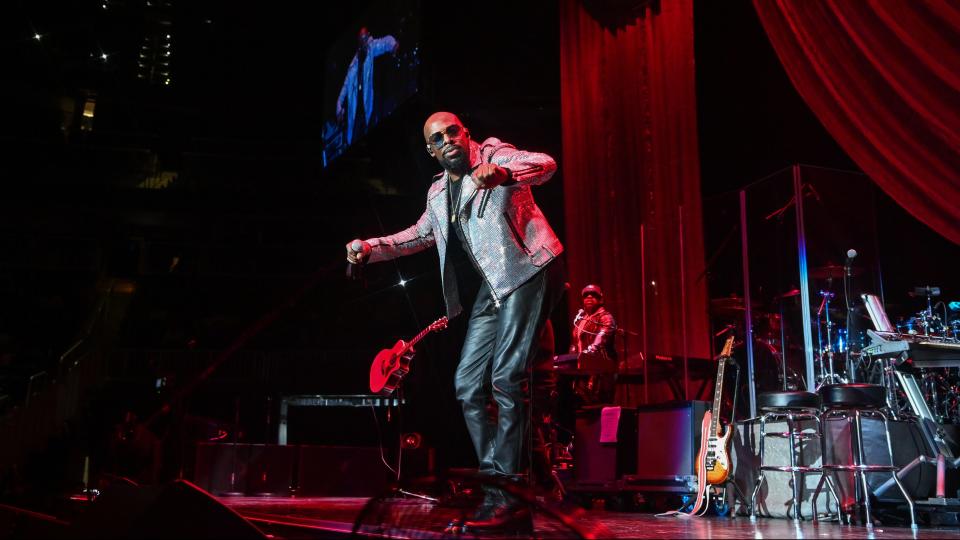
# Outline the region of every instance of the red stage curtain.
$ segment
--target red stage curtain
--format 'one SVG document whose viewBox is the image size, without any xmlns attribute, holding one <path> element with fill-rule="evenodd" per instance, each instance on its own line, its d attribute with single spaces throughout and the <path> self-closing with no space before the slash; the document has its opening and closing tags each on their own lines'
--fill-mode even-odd
<svg viewBox="0 0 960 540">
<path fill-rule="evenodd" d="M 565 217 L 572 309 L 579 307 L 579 291 L 586 283 L 597 283 L 604 289 L 607 304 L 623 329 L 639 334 L 628 339 L 631 368 L 643 367 L 635 353 L 644 352 L 651 362 L 655 355 L 709 358 L 710 348 L 706 285 L 701 278 L 704 264 L 695 92 L 692 0 L 662 0 L 660 12 L 633 18 L 629 24 L 606 28 L 577 0 L 560 0 L 561 92 Z"/>
<path fill-rule="evenodd" d="M 832 136 L 865 173 L 911 214 L 953 242 L 960 244 L 960 5 L 944 0 L 754 0 L 754 5 L 769 38 L 795 87 Z"/>
</svg>

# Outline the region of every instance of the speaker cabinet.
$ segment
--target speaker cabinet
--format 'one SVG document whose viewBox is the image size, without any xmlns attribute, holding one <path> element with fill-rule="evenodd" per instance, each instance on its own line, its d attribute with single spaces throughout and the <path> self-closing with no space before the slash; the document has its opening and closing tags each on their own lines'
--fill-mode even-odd
<svg viewBox="0 0 960 540">
<path fill-rule="evenodd" d="M 259 444 L 200 443 L 197 448 L 194 475 L 194 479 L 198 486 L 217 495 L 232 494 L 263 495 L 267 494 L 280 495 L 290 494 L 294 476 L 294 466 L 297 460 L 297 447 Z"/>
<path fill-rule="evenodd" d="M 578 411 L 576 417 L 574 445 L 574 463 L 575 485 L 577 489 L 602 488 L 615 488 L 624 474 L 628 474 L 636 469 L 637 419 L 636 410 L 632 408 L 621 408 L 617 430 L 617 443 L 600 443 L 602 423 L 601 418 L 603 406 L 590 406 Z"/>
<path fill-rule="evenodd" d="M 694 463 L 701 443 L 700 436 L 702 420 L 711 403 L 704 401 L 681 401 L 655 405 L 638 407 L 636 415 L 637 426 L 636 467 L 623 478 L 626 483 L 652 491 L 688 492 L 691 479 L 696 491 L 696 481 Z"/>
<path fill-rule="evenodd" d="M 87 539 L 155 539 L 176 538 L 261 540 L 266 538 L 255 526 L 222 504 L 209 494 L 189 482 L 176 481 L 169 484 L 157 486 L 141 486 L 119 483 L 110 486 L 75 522 L 76 538 Z"/>
</svg>

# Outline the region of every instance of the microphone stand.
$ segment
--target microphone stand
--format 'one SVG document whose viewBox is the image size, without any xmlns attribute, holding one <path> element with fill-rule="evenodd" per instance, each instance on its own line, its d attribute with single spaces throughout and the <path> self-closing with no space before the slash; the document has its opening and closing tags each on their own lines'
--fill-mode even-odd
<svg viewBox="0 0 960 540">
<path fill-rule="evenodd" d="M 846 351 L 840 350 L 844 355 L 848 382 L 852 383 L 856 382 L 856 375 L 853 363 L 851 343 L 852 335 L 853 313 L 854 309 L 851 303 L 850 295 L 852 279 L 852 259 L 848 256 L 845 263 L 844 274 L 844 298 L 846 310 Z"/>
</svg>

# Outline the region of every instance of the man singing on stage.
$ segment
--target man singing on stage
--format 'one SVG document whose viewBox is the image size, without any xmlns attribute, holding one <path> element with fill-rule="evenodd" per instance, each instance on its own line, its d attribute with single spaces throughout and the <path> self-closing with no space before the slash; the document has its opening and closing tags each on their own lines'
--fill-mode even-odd
<svg viewBox="0 0 960 540">
<path fill-rule="evenodd" d="M 509 480 L 521 474 L 529 425 L 529 366 L 537 351 L 538 338 L 548 316 L 563 289 L 562 245 L 532 197 L 531 187 L 546 182 L 556 170 L 556 162 L 548 155 L 520 150 L 493 137 L 478 144 L 453 113 L 437 112 L 430 116 L 423 127 L 427 151 L 443 168 L 428 190 L 425 211 L 414 225 L 394 235 L 347 243 L 347 258 L 351 263 L 378 262 L 422 251 L 437 244 L 442 284 L 448 317 L 452 318 L 469 308 L 467 332 L 455 377 L 456 392 L 478 458 L 480 473 Z M 455 525 L 463 532 L 493 530 L 533 530 L 530 514 L 503 491 L 490 488 L 474 519 Z M 487 405 L 492 397 L 498 408 L 495 422 L 488 417 Z"/>
</svg>

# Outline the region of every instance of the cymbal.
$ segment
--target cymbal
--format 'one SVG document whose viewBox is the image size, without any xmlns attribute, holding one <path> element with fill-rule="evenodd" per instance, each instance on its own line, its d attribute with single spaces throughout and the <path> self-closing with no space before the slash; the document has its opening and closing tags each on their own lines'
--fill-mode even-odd
<svg viewBox="0 0 960 540">
<path fill-rule="evenodd" d="M 746 310 L 746 304 L 743 298 L 735 295 L 725 297 L 710 299 L 710 313 L 717 315 L 730 315 L 737 316 Z M 756 301 L 751 301 L 751 307 L 758 310 L 760 303 Z"/>
<path fill-rule="evenodd" d="M 819 279 L 839 279 L 843 277 L 845 272 L 845 266 L 829 263 L 826 265 L 812 268 L 809 273 L 812 278 Z M 860 267 L 851 267 L 850 269 L 852 277 L 862 274 L 864 268 Z"/>
<path fill-rule="evenodd" d="M 774 297 L 775 300 L 777 300 L 794 297 L 799 296 L 802 292 L 797 288 L 788 291 Z"/>
</svg>

